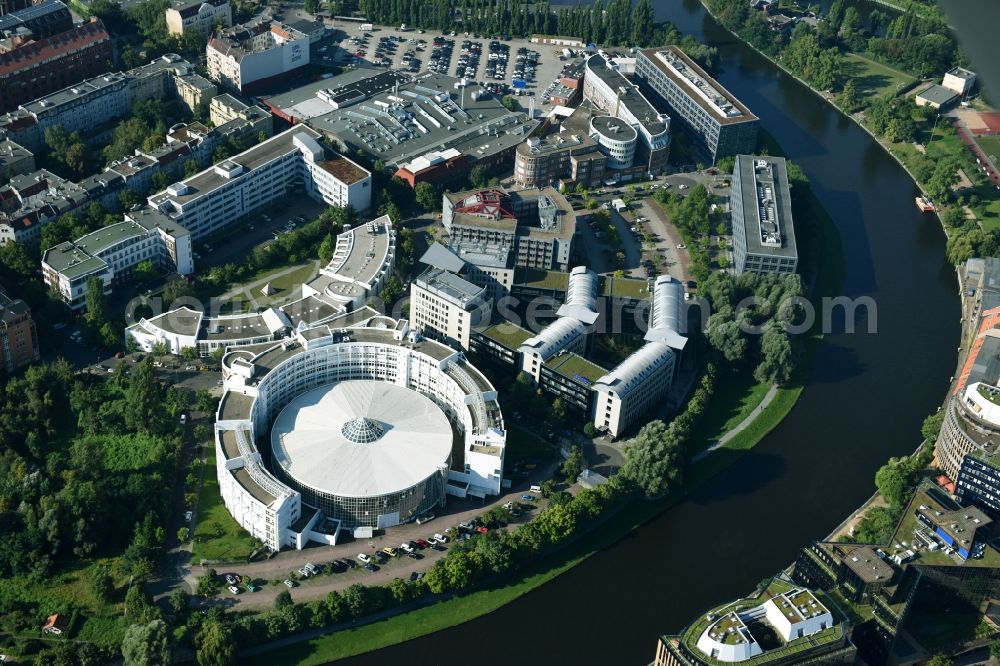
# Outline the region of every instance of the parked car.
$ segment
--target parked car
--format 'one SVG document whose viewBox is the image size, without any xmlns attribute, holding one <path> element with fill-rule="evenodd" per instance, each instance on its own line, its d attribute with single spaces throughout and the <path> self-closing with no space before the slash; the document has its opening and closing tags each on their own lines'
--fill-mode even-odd
<svg viewBox="0 0 1000 666">
<path fill-rule="evenodd" d="M 370 563 L 371 561 L 371 557 L 365 553 L 359 553 L 357 557 L 358 560 L 366 564 Z"/>
<path fill-rule="evenodd" d="M 681 243 L 676 245 L 676 249 L 686 249 L 686 245 L 683 243 Z"/>
<path fill-rule="evenodd" d="M 379 568 L 378 566 L 370 562 L 366 564 L 365 564 L 364 568 L 369 571 L 372 572 L 376 572 L 380 569 Z"/>
<path fill-rule="evenodd" d="M 402 543 L 400 546 L 400 549 L 409 554 L 415 552 L 415 550 L 410 544 L 406 543 Z"/>
<path fill-rule="evenodd" d="M 248 582 L 246 585 L 247 590 L 252 593 L 257 591 L 259 588 L 256 587 L 252 582 Z"/>
<path fill-rule="evenodd" d="M 488 528 L 484 526 L 480 526 L 476 528 L 476 532 L 480 534 L 485 534 L 489 532 Z"/>
<path fill-rule="evenodd" d="M 390 557 L 396 557 L 398 552 L 395 548 L 389 547 L 384 547 L 381 552 L 382 552 Z"/>
<path fill-rule="evenodd" d="M 228 585 L 234 585 L 236 581 L 234 576 L 231 574 L 226 574 L 225 579 Z"/>
<path fill-rule="evenodd" d="M 283 580 L 283 584 L 290 589 L 295 587 L 297 583 L 289 579 Z"/>
<path fill-rule="evenodd" d="M 522 500 L 529 501 L 534 501 L 535 497 L 529 494 L 523 494 L 521 497 Z"/>
<path fill-rule="evenodd" d="M 450 540 L 445 536 L 439 533 L 435 533 L 434 538 L 440 543 L 446 543 Z"/>
<path fill-rule="evenodd" d="M 431 546 L 431 545 L 427 540 L 421 539 L 416 539 L 415 542 L 417 546 L 421 549 L 425 549 Z"/>
<path fill-rule="evenodd" d="M 421 516 L 416 519 L 416 524 L 421 525 L 430 521 L 434 520 L 435 516 L 433 513 L 427 513 Z"/>
<path fill-rule="evenodd" d="M 192 511 L 186 511 L 184 515 L 185 522 L 191 522 L 193 515 Z"/>
<path fill-rule="evenodd" d="M 240 588 L 239 588 L 234 585 L 232 585 L 228 587 L 229 590 L 232 594 L 237 595 L 241 593 Z"/>
</svg>

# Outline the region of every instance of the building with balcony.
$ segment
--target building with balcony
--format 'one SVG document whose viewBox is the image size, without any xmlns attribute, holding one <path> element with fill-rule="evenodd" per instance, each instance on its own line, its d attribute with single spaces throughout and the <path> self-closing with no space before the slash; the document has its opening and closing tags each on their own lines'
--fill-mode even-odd
<svg viewBox="0 0 1000 666">
<path fill-rule="evenodd" d="M 759 273 L 794 273 L 797 269 L 798 257 L 789 186 L 785 160 L 779 157 L 738 155 L 735 163 L 730 198 L 733 239 L 734 264 L 737 274 L 748 272 Z"/>
<path fill-rule="evenodd" d="M 671 116 L 690 137 L 695 148 L 697 160 L 713 165 L 720 158 L 753 153 L 756 149 L 759 119 L 733 95 L 709 75 L 676 45 L 639 51 L 636 61 L 635 78 L 641 90 L 649 95 L 652 100 L 663 104 Z"/>
</svg>

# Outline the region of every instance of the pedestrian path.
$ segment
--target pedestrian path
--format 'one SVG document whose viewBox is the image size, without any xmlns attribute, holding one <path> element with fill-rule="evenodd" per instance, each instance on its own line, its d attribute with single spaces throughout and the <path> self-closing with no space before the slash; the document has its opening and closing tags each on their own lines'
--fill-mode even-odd
<svg viewBox="0 0 1000 666">
<path fill-rule="evenodd" d="M 738 424 L 704 450 L 694 456 L 692 461 L 696 462 L 702 459 L 714 451 L 722 447 L 730 440 L 749 426 L 768 406 L 774 398 L 778 389 L 777 385 L 772 384 L 758 406 Z"/>
</svg>

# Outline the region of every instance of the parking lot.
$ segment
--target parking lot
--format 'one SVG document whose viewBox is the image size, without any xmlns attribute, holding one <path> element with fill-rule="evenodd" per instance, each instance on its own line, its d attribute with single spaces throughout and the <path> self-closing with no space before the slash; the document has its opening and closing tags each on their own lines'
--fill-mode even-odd
<svg viewBox="0 0 1000 666">
<path fill-rule="evenodd" d="M 498 95 L 510 94 L 521 97 L 522 106 L 528 107 L 528 97 L 533 98 L 536 108 L 551 107 L 544 97 L 546 87 L 558 78 L 568 61 L 561 60 L 564 48 L 550 45 L 534 44 L 527 39 L 496 40 L 459 33 L 453 36 L 433 31 L 401 30 L 397 28 L 377 27 L 370 31 L 361 31 L 361 24 L 336 22 L 336 41 L 316 46 L 313 60 L 333 64 L 388 68 L 415 73 L 433 71 L 480 83 Z M 514 88 L 514 80 L 524 81 L 523 87 Z"/>
</svg>

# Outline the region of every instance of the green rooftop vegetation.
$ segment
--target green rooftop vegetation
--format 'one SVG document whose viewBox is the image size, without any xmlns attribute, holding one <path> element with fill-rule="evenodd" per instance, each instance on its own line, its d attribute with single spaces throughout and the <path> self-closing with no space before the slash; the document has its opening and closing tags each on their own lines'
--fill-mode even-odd
<svg viewBox="0 0 1000 666">
<path fill-rule="evenodd" d="M 977 389 L 981 396 L 994 404 L 1000 405 L 1000 390 L 990 386 L 981 383 Z"/>
<path fill-rule="evenodd" d="M 565 291 L 568 286 L 568 273 L 556 271 L 547 271 L 539 269 L 523 269 L 516 269 L 514 284 L 520 284 L 533 287 L 560 290 Z"/>
<path fill-rule="evenodd" d="M 544 364 L 559 374 L 571 379 L 575 379 L 577 375 L 594 383 L 607 373 L 605 369 L 586 359 L 574 353 L 566 353 L 551 358 Z"/>
<path fill-rule="evenodd" d="M 886 551 L 890 556 L 913 547 L 914 533 L 918 528 L 928 532 L 932 531 L 917 520 L 916 513 L 914 507 L 922 504 L 932 506 L 936 504 L 924 491 L 920 490 L 914 496 L 913 500 L 904 512 L 895 532 L 887 547 Z M 971 558 L 963 561 L 957 554 L 946 554 L 943 550 L 939 549 L 933 551 L 922 548 L 918 551 L 918 557 L 910 562 L 926 565 L 1000 568 L 1000 552 L 995 547 L 987 546 L 984 550 L 981 558 L 975 559 Z M 906 543 L 905 547 L 899 549 L 895 546 Z"/>
<path fill-rule="evenodd" d="M 623 298 L 644 299 L 649 297 L 648 281 L 642 279 L 608 276 L 603 279 L 603 295 Z"/>
<path fill-rule="evenodd" d="M 795 587 L 778 579 L 773 579 L 764 590 L 755 596 L 746 598 L 715 609 L 700 616 L 698 620 L 689 626 L 679 638 L 690 649 L 696 652 L 705 663 L 714 666 L 724 666 L 729 663 L 720 661 L 702 653 L 696 647 L 699 637 L 714 623 L 719 623 L 719 617 L 734 612 L 738 613 L 746 611 L 762 604 L 771 598 L 795 589 Z M 745 666 L 759 666 L 780 659 L 784 660 L 797 653 L 842 641 L 845 635 L 843 624 L 836 624 L 830 628 L 812 635 L 790 641 L 780 648 L 768 651 L 739 663 Z M 736 640 L 728 641 L 728 634 L 725 644 L 737 644 Z M 733 632 L 734 637 L 739 632 Z"/>
<path fill-rule="evenodd" d="M 515 350 L 529 338 L 532 337 L 532 333 L 529 331 L 509 322 L 503 322 L 487 328 L 483 331 L 483 335 L 511 349 Z"/>
<path fill-rule="evenodd" d="M 739 630 L 745 628 L 745 624 L 739 618 L 735 613 L 730 613 L 718 620 L 711 628 L 711 633 L 715 633 L 715 639 L 724 644 L 729 645 L 734 645 L 747 642 L 743 635 Z"/>
</svg>

